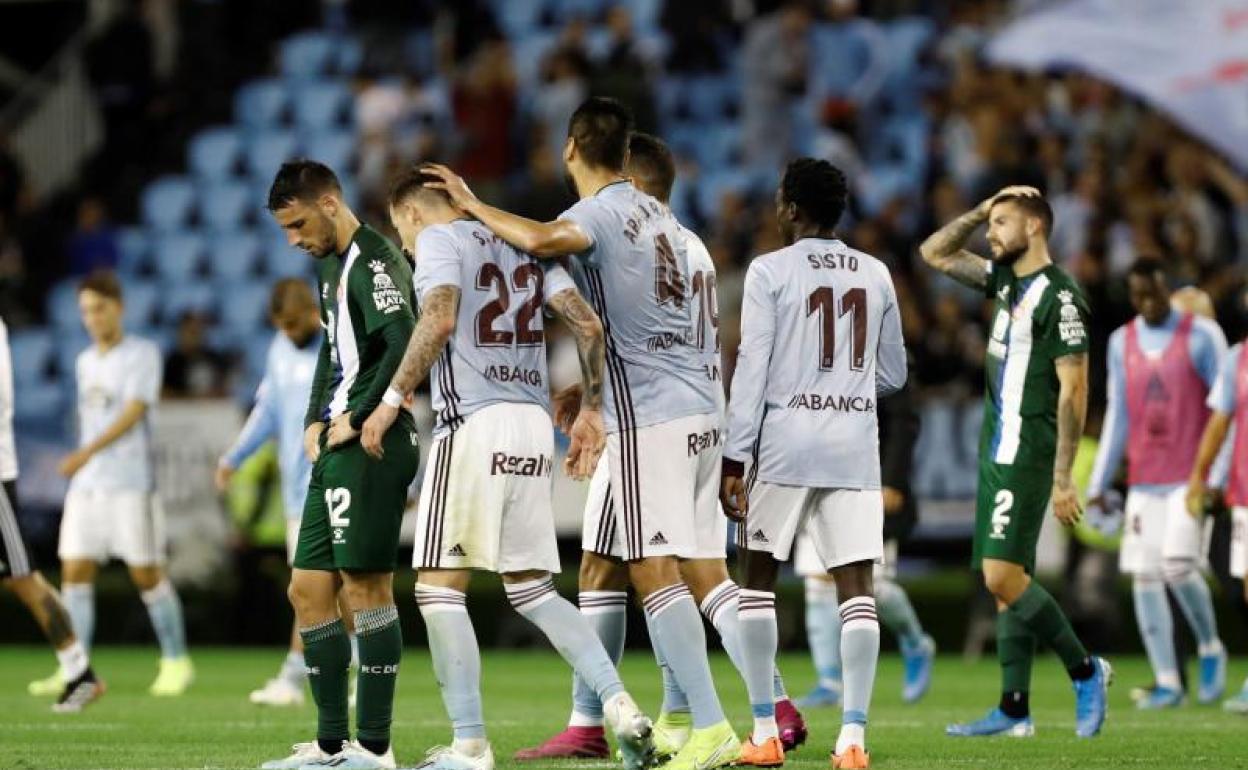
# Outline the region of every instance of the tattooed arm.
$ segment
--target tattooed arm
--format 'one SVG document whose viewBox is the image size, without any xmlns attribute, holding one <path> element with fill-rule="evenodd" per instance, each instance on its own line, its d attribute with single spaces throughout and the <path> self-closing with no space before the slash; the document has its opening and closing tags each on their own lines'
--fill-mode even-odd
<svg viewBox="0 0 1248 770">
<path fill-rule="evenodd" d="M 928 237 L 919 247 L 920 254 L 928 265 L 973 288 L 982 289 L 988 284 L 989 261 L 963 247 L 974 231 L 987 220 L 991 201 L 986 201 L 975 209 L 960 216 Z"/>
<path fill-rule="evenodd" d="M 997 199 L 1003 196 L 1040 196 L 1040 192 L 1034 188 L 1025 186 L 1012 186 L 1004 188 L 982 202 L 974 209 L 957 218 L 927 238 L 919 247 L 920 254 L 927 264 L 966 285 L 978 289 L 984 289 L 987 285 L 990 261 L 962 247 L 977 228 L 988 220 L 992 207 Z"/>
<path fill-rule="evenodd" d="M 604 339 L 603 328 L 598 317 L 577 291 L 573 289 L 567 289 L 557 293 L 547 301 L 547 305 L 554 314 L 570 331 L 575 339 L 581 370 L 581 409 L 601 410 L 604 361 Z"/>
<path fill-rule="evenodd" d="M 569 432 L 570 443 L 565 462 L 565 472 L 575 479 L 587 478 L 592 474 L 605 446 L 606 439 L 605 426 L 601 412 L 604 362 L 604 332 L 599 318 L 575 289 L 564 289 L 549 297 L 546 304 L 573 334 L 576 343 L 581 369 L 581 406 Z"/>
<path fill-rule="evenodd" d="M 1085 352 L 1055 358 L 1055 366 L 1060 386 L 1057 408 L 1057 442 L 1053 476 L 1052 501 L 1055 516 L 1064 524 L 1070 525 L 1078 521 L 1081 514 L 1076 491 L 1071 478 L 1071 470 L 1083 431 L 1087 408 L 1088 378 L 1088 356 Z"/>
<path fill-rule="evenodd" d="M 459 287 L 443 284 L 429 291 L 421 302 L 421 315 L 410 337 L 402 358 L 382 401 L 364 423 L 360 439 L 362 446 L 371 456 L 382 458 L 382 439 L 397 417 L 403 398 L 412 392 L 427 376 L 455 329 L 460 295 Z"/>
</svg>

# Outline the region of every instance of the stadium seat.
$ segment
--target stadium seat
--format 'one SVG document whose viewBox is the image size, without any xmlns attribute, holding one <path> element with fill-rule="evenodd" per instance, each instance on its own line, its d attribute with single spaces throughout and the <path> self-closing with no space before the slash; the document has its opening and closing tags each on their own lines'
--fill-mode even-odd
<svg viewBox="0 0 1248 770">
<path fill-rule="evenodd" d="M 60 381 L 65 385 L 67 391 L 72 394 L 75 388 L 76 366 L 76 361 L 79 354 L 92 344 L 84 329 L 79 328 L 74 334 L 63 334 L 58 337 L 58 346 L 56 350 L 56 366 Z"/>
<path fill-rule="evenodd" d="M 271 282 L 264 280 L 251 280 L 249 281 L 227 281 L 219 283 L 217 289 L 220 310 L 219 317 L 222 325 L 231 328 L 234 332 L 251 333 L 259 333 L 266 328 L 271 288 Z"/>
<path fill-rule="evenodd" d="M 694 121 L 718 122 L 733 116 L 739 112 L 741 95 L 739 83 L 733 77 L 726 75 L 706 75 L 694 77 L 690 80 L 686 94 L 690 115 Z"/>
<path fill-rule="evenodd" d="M 512 41 L 512 56 L 517 78 L 523 88 L 535 86 L 539 80 L 540 70 L 543 59 L 558 41 L 556 34 L 538 31 L 527 35 L 521 38 L 517 38 Z M 525 3 L 516 3 L 517 6 Z"/>
<path fill-rule="evenodd" d="M 20 329 L 12 333 L 9 342 L 12 361 L 14 381 L 20 384 L 40 380 L 48 376 L 54 360 L 55 344 L 55 335 L 51 329 L 44 327 Z"/>
<path fill-rule="evenodd" d="M 234 228 L 245 222 L 254 211 L 251 205 L 251 194 L 246 184 L 240 181 L 230 180 L 211 184 L 201 191 L 199 206 L 199 218 L 202 225 L 214 229 L 227 229 Z"/>
<path fill-rule="evenodd" d="M 142 274 L 148 267 L 147 259 L 149 248 L 149 240 L 145 231 L 138 227 L 125 227 L 117 230 L 117 241 L 119 256 L 118 272 L 121 276 Z"/>
<path fill-rule="evenodd" d="M 525 37 L 536 31 L 542 18 L 546 3 L 541 0 L 495 0 L 492 4 L 498 22 L 508 39 L 514 40 Z"/>
<path fill-rule="evenodd" d="M 331 63 L 334 73 L 343 76 L 355 75 L 359 70 L 364 60 L 364 52 L 362 44 L 354 38 L 338 38 L 335 45 Z"/>
<path fill-rule="evenodd" d="M 206 239 L 209 271 L 215 278 L 238 280 L 249 278 L 254 274 L 257 264 L 260 251 L 260 240 L 258 235 L 251 230 L 239 229 L 211 233 Z"/>
<path fill-rule="evenodd" d="M 335 52 L 338 40 L 332 34 L 320 31 L 307 31 L 289 37 L 280 44 L 279 60 L 281 73 L 288 78 L 307 79 L 314 79 L 329 73 L 335 66 Z"/>
<path fill-rule="evenodd" d="M 200 272 L 205 248 L 204 240 L 197 232 L 178 233 L 162 235 L 153 243 L 153 262 L 157 275 L 164 279 L 174 281 L 190 281 Z"/>
<path fill-rule="evenodd" d="M 142 194 L 141 206 L 144 223 L 158 230 L 168 231 L 183 227 L 188 221 L 195 199 L 195 192 L 188 178 L 179 176 L 164 176 L 147 185 Z"/>
<path fill-rule="evenodd" d="M 708 220 L 713 219 L 718 215 L 724 195 L 731 192 L 742 193 L 747 193 L 751 187 L 752 177 L 749 172 L 740 170 L 725 170 L 707 174 L 700 180 L 698 188 L 698 203 L 702 216 Z"/>
<path fill-rule="evenodd" d="M 642 32 L 658 29 L 663 6 L 664 0 L 628 0 L 627 5 L 633 17 L 635 29 Z"/>
<path fill-rule="evenodd" d="M 305 131 L 323 131 L 335 128 L 343 124 L 351 114 L 352 95 L 348 86 L 343 82 L 330 80 L 304 83 L 293 89 L 293 101 L 294 121 L 297 127 Z"/>
<path fill-rule="evenodd" d="M 266 185 L 271 182 L 282 163 L 296 156 L 299 147 L 297 137 L 292 131 L 284 130 L 258 132 L 250 136 L 246 141 L 244 150 L 247 170 L 253 178 L 267 180 Z"/>
<path fill-rule="evenodd" d="M 185 313 L 194 312 L 210 316 L 217 310 L 217 295 L 214 286 L 204 282 L 173 282 L 164 284 L 160 314 L 162 325 L 175 325 Z"/>
<path fill-rule="evenodd" d="M 124 311 L 124 322 L 130 328 L 135 328 L 147 326 L 154 322 L 160 295 L 160 289 L 156 283 L 146 280 L 126 281 L 123 285 Z"/>
<path fill-rule="evenodd" d="M 65 407 L 65 393 L 56 380 L 48 379 L 41 379 L 15 383 L 15 400 L 13 418 L 19 425 L 23 423 L 39 424 L 44 427 L 63 416 Z"/>
<path fill-rule="evenodd" d="M 355 134 L 345 129 L 335 131 L 322 131 L 309 135 L 303 143 L 304 153 L 307 157 L 317 160 L 329 166 L 339 174 L 343 174 L 352 168 L 357 140 Z"/>
<path fill-rule="evenodd" d="M 191 139 L 188 150 L 188 163 L 193 174 L 206 181 L 215 181 L 230 177 L 234 174 L 241 154 L 242 140 L 237 129 L 230 127 L 220 126 L 201 131 Z"/>
<path fill-rule="evenodd" d="M 741 153 L 742 136 L 739 124 L 734 121 L 720 121 L 719 123 L 705 124 L 701 132 L 700 139 L 695 146 L 695 155 L 701 167 L 708 172 L 726 168 L 739 162 Z"/>
<path fill-rule="evenodd" d="M 600 21 L 609 6 L 614 4 L 613 0 L 550 0 L 550 7 L 556 22 L 561 23 L 577 18 L 589 21 Z"/>
<path fill-rule="evenodd" d="M 250 130 L 271 129 L 280 124 L 287 109 L 289 96 L 285 84 L 279 79 L 264 79 L 250 82 L 242 87 L 237 94 L 234 105 L 235 118 Z"/>
<path fill-rule="evenodd" d="M 262 255 L 264 272 L 271 277 L 299 276 L 311 271 L 310 257 L 300 249 L 288 245 L 284 235 L 279 232 L 276 236 L 270 239 L 265 246 Z"/>
<path fill-rule="evenodd" d="M 61 334 L 75 329 L 81 329 L 81 321 L 77 295 L 77 282 L 73 279 L 66 279 L 55 285 L 49 293 L 46 303 L 47 317 Z"/>
</svg>

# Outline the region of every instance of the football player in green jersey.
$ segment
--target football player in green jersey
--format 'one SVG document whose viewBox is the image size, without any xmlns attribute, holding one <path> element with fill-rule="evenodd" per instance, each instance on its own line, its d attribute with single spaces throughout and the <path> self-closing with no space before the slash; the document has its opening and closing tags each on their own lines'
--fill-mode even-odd
<svg viewBox="0 0 1248 770">
<path fill-rule="evenodd" d="M 337 768 L 395 768 L 390 740 L 391 713 L 402 643 L 392 583 L 406 492 L 419 464 L 416 432 L 410 413 L 404 410 L 383 438 L 384 460 L 371 457 L 356 440 L 363 422 L 378 405 L 401 360 L 416 321 L 410 304 L 412 273 L 408 262 L 389 240 L 360 221 L 343 200 L 341 186 L 331 169 L 315 161 L 297 160 L 283 164 L 271 186 L 268 208 L 291 242 L 317 260 L 321 318 L 325 331 L 305 421 L 304 449 L 314 464 L 300 529 L 289 593 L 303 642 L 309 680 L 318 711 L 317 740 L 296 745 L 290 757 L 265 764 L 266 769 L 329 766 Z M 347 679 L 351 650 L 335 598 L 341 586 L 353 613 L 359 651 L 357 698 L 357 740 L 349 740 Z"/>
<path fill-rule="evenodd" d="M 1076 695 L 1076 732 L 1081 738 L 1097 735 L 1104 721 L 1111 669 L 1104 659 L 1088 655 L 1054 598 L 1031 576 L 1041 524 L 1049 509 L 1063 525 L 1073 525 L 1082 514 L 1070 472 L 1086 416 L 1088 366 L 1087 307 L 1079 284 L 1051 261 L 1047 240 L 1053 220 L 1051 208 L 1036 188 L 1018 186 L 1005 188 L 930 236 L 919 249 L 928 265 L 985 294 L 995 304 L 987 346 L 984 418 L 980 444 L 973 567 L 982 569 L 985 583 L 997 602 L 997 647 L 1003 678 L 1001 703 L 978 722 L 950 725 L 946 733 L 955 736 L 1012 735 L 1022 737 L 1034 734 L 1028 703 L 1031 667 L 1037 642 L 1044 642 L 1058 653 L 1073 682 Z M 991 260 L 963 248 L 972 233 L 986 223 Z"/>
</svg>

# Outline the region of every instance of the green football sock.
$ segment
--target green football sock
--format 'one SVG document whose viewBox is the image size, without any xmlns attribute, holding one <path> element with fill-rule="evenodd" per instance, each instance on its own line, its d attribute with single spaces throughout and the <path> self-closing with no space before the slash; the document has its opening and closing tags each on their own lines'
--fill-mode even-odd
<svg viewBox="0 0 1248 770">
<path fill-rule="evenodd" d="M 1016 718 L 1027 716 L 1027 695 L 1030 689 L 1030 682 L 1035 650 L 1035 638 L 1030 630 L 1017 615 L 1007 610 L 998 613 L 996 625 L 997 639 L 997 653 L 1002 675 L 1002 710 L 1010 716 Z"/>
<path fill-rule="evenodd" d="M 383 754 L 389 746 L 393 702 L 403 643 L 397 608 L 392 604 L 355 612 L 355 627 L 359 650 L 359 670 L 357 692 L 357 732 L 360 743 L 375 754 Z"/>
<path fill-rule="evenodd" d="M 1032 580 L 1021 596 L 1009 607 L 1008 612 L 1014 614 L 1029 628 L 1036 639 L 1049 645 L 1058 655 L 1069 672 L 1080 672 L 1088 666 L 1088 654 L 1055 599 L 1037 582 Z"/>
<path fill-rule="evenodd" d="M 299 630 L 305 647 L 304 657 L 306 662 L 309 682 L 318 711 L 318 740 L 326 750 L 339 750 L 341 741 L 349 740 L 348 707 L 348 671 L 351 655 L 350 644 L 341 618 Z"/>
</svg>

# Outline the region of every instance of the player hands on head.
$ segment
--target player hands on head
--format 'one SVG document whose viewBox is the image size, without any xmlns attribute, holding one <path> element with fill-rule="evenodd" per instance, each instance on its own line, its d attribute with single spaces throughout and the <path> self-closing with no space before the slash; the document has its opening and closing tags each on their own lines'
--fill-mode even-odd
<svg viewBox="0 0 1248 770">
<path fill-rule="evenodd" d="M 393 699 L 403 644 L 392 589 L 401 520 L 420 454 L 411 413 L 405 413 L 384 436 L 385 459 L 374 459 L 353 439 L 379 402 L 399 363 L 414 326 L 410 265 L 384 236 L 361 222 L 342 199 L 342 189 L 332 169 L 312 160 L 284 162 L 271 185 L 268 208 L 291 242 L 316 259 L 321 321 L 324 330 L 305 419 L 304 447 L 313 465 L 296 547 L 289 596 L 295 611 L 318 717 L 316 739 L 296 745 L 291 756 L 264 764 L 265 768 L 292 768 L 322 762 L 341 768 L 392 768 L 396 766 L 390 738 Z M 337 601 L 340 586 L 354 617 L 359 654 L 356 740 L 351 740 L 348 719 L 348 672 L 352 651 Z"/>
<path fill-rule="evenodd" d="M 1003 690 L 999 704 L 980 720 L 947 726 L 951 736 L 1032 735 L 1035 729 L 1029 711 L 1030 672 L 1037 641 L 1055 650 L 1066 668 L 1076 694 L 1076 735 L 1089 738 L 1099 733 L 1104 722 L 1112 669 L 1103 658 L 1089 655 L 1054 598 L 1031 577 L 1041 525 L 1049 509 L 1065 525 L 1073 525 L 1082 514 L 1070 472 L 1086 418 L 1088 381 L 1087 305 L 1081 287 L 1053 262 L 1047 246 L 1053 211 L 1034 187 L 1007 187 L 931 235 L 919 247 L 926 264 L 985 294 L 995 304 L 985 359 L 986 381 L 972 566 L 981 569 L 986 586 L 997 600 L 998 657 L 1002 668 Z M 969 237 L 986 221 L 992 256 L 990 261 L 964 248 Z"/>
</svg>

